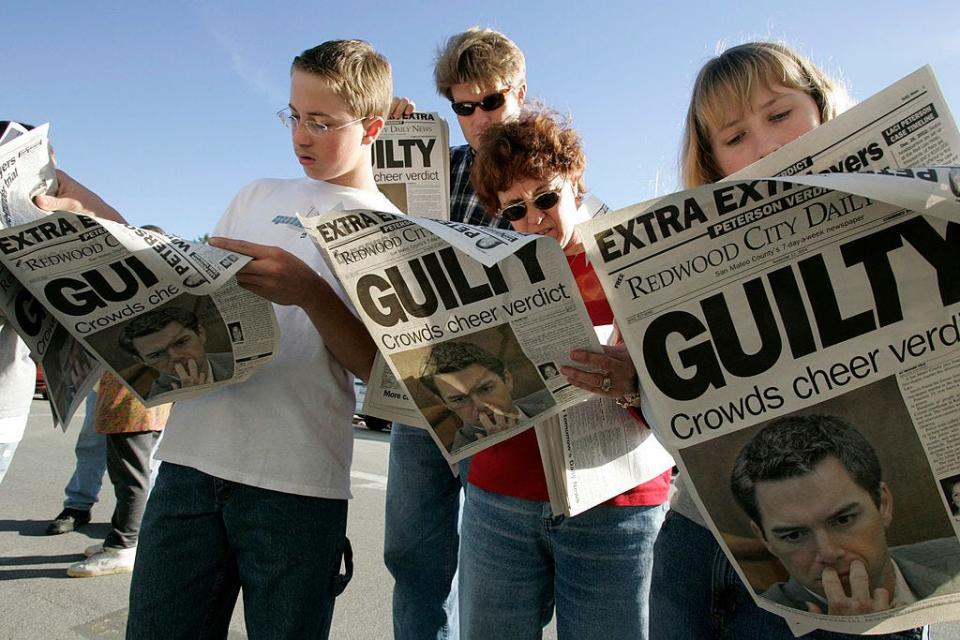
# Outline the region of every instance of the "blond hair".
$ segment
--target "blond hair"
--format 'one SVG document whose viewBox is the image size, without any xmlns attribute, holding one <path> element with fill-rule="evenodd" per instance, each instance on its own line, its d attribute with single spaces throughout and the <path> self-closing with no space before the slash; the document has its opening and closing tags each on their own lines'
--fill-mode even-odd
<svg viewBox="0 0 960 640">
<path fill-rule="evenodd" d="M 466 31 L 450 37 L 442 49 L 439 49 L 435 61 L 434 78 L 437 92 L 448 99 L 452 99 L 451 90 L 453 86 L 463 83 L 471 83 L 488 86 L 503 85 L 516 89 L 525 82 L 526 73 L 524 56 L 519 47 L 505 35 L 491 29 L 472 27 Z"/>
<path fill-rule="evenodd" d="M 300 71 L 318 76 L 326 80 L 334 94 L 344 101 L 356 117 L 388 116 L 393 93 L 391 67 L 387 59 L 366 42 L 361 40 L 331 40 L 307 50 L 294 58 L 290 71 Z"/>
<path fill-rule="evenodd" d="M 809 60 L 783 43 L 759 41 L 747 43 L 732 47 L 707 62 L 700 71 L 696 79 L 686 119 L 680 159 L 682 180 L 685 187 L 690 188 L 715 182 L 726 177 L 717 167 L 710 142 L 710 135 L 723 126 L 722 120 L 734 107 L 742 111 L 747 110 L 754 87 L 779 85 L 803 91 L 813 98 L 820 110 L 821 123 L 830 120 L 848 105 L 849 98 L 843 85 L 826 74 Z"/>
</svg>

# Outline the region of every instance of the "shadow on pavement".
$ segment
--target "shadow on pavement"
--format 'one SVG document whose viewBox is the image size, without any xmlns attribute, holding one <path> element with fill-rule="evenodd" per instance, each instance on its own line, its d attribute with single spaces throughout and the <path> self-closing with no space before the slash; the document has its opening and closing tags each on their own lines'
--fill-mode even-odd
<svg viewBox="0 0 960 640">
<path fill-rule="evenodd" d="M 90 640 L 96 640 L 122 637 L 125 631 L 128 613 L 128 609 L 124 608 L 109 613 L 84 624 L 76 626 L 70 629 L 83 638 Z M 247 636 L 230 630 L 226 640 L 245 640 Z"/>
<path fill-rule="evenodd" d="M 0 581 L 41 578 L 68 578 L 66 571 L 67 565 L 83 558 L 82 553 L 56 555 L 5 557 L 0 558 Z M 14 568 L 9 569 L 5 567 L 26 567 L 33 565 L 42 565 L 35 568 Z"/>
<path fill-rule="evenodd" d="M 52 520 L 0 520 L 0 532 L 17 532 L 20 536 L 33 537 L 57 537 L 46 535 L 46 529 Z M 102 540 L 111 532 L 111 525 L 107 522 L 97 522 L 84 525 L 75 531 L 93 540 Z"/>
</svg>

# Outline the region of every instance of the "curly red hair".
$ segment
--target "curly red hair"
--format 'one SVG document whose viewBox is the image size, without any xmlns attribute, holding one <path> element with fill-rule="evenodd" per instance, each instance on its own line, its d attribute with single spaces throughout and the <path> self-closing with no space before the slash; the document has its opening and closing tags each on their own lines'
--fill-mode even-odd
<svg viewBox="0 0 960 640">
<path fill-rule="evenodd" d="M 564 176 L 571 182 L 579 202 L 585 192 L 583 180 L 586 158 L 580 136 L 572 127 L 568 119 L 561 119 L 549 109 L 533 109 L 522 113 L 517 119 L 490 125 L 483 134 L 471 171 L 471 182 L 484 208 L 491 216 L 500 209 L 498 193 L 508 190 L 515 181 L 526 179 L 547 180 L 557 176 Z"/>
</svg>

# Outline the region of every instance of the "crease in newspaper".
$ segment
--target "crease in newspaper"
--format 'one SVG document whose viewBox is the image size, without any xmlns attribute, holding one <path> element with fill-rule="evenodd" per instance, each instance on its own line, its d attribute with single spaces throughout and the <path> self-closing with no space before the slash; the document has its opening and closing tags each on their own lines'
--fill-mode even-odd
<svg viewBox="0 0 960 640">
<path fill-rule="evenodd" d="M 569 352 L 574 348 L 601 350 L 563 253 L 553 240 L 505 232 L 498 237 L 510 239 L 489 247 L 477 240 L 491 236 L 475 234 L 476 228 L 371 211 L 333 212 L 303 221 L 379 347 L 402 395 L 411 399 L 445 457 L 452 463 L 525 430 L 539 420 L 584 400 L 589 395 L 556 376 L 545 380 L 538 367 L 549 362 L 555 367 L 570 363 Z M 492 377 L 482 382 L 431 371 L 445 371 L 443 360 L 472 357 L 476 373 L 491 372 Z M 441 386 L 448 382 L 461 386 L 457 394 Z M 440 387 L 431 388 L 435 375 L 443 380 Z"/>
<path fill-rule="evenodd" d="M 18 333 L 28 342 L 49 378 L 55 411 L 63 424 L 104 369 L 114 372 L 148 407 L 181 399 L 247 378 L 276 351 L 279 342 L 272 304 L 239 287 L 234 276 L 250 258 L 164 234 L 68 212 L 56 212 L 37 218 L 19 201 L 9 200 L 14 217 L 28 222 L 0 230 L 0 263 L 4 268 L 3 304 L 7 312 L 20 320 Z M 47 163 L 37 161 L 33 166 L 34 175 L 18 174 L 22 184 L 36 184 Z M 30 134 L 14 139 L 16 144 Z"/>
</svg>

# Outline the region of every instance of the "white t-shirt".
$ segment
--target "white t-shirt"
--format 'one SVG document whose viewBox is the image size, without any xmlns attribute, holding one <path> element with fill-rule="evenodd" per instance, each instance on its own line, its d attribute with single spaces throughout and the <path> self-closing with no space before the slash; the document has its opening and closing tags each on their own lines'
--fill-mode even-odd
<svg viewBox="0 0 960 640">
<path fill-rule="evenodd" d="M 282 336 L 278 353 L 247 380 L 174 405 L 157 455 L 158 459 L 194 468 L 216 477 L 249 485 L 293 494 L 338 499 L 351 498 L 349 475 L 353 444 L 351 419 L 354 407 L 352 377 L 325 348 L 323 340 L 300 306 L 274 306 Z M 348 300 L 311 241 L 299 226 L 294 214 L 363 208 L 394 212 L 398 210 L 378 192 L 369 192 L 305 178 L 258 180 L 239 191 L 212 234 L 278 246 L 296 255 L 325 278 L 344 301 Z"/>
</svg>

